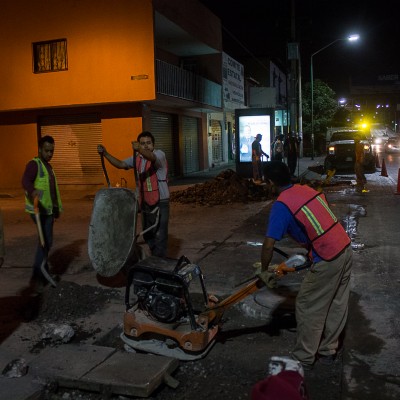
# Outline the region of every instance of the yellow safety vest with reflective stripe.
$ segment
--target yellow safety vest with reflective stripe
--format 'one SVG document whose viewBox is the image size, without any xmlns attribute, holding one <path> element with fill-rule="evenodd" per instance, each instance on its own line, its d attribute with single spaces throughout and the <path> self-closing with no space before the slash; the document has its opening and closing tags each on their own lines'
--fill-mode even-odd
<svg viewBox="0 0 400 400">
<path fill-rule="evenodd" d="M 277 201 L 281 202 L 287 206 L 296 220 L 300 225 L 309 239 L 313 249 L 324 261 L 331 261 L 341 254 L 344 249 L 350 244 L 350 239 L 343 227 L 338 220 L 329 207 L 325 195 L 305 185 L 295 185 L 283 191 L 278 197 Z"/>
<path fill-rule="evenodd" d="M 35 157 L 33 160 L 37 163 L 38 167 L 38 172 L 36 176 L 34 184 L 34 188 L 40 192 L 39 199 L 42 211 L 49 215 L 53 214 L 53 203 L 51 198 L 50 187 L 50 177 L 47 168 L 39 158 Z M 34 213 L 34 209 L 33 200 L 32 202 L 26 194 L 25 196 L 25 211 L 32 214 Z M 53 170 L 53 174 L 55 181 L 55 188 L 56 192 L 59 212 L 62 212 L 62 204 L 57 182 L 56 177 Z"/>
</svg>

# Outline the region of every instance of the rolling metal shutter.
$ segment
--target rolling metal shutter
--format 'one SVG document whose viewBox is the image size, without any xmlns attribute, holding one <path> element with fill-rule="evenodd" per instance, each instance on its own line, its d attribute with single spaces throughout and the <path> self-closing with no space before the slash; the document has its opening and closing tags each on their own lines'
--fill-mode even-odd
<svg viewBox="0 0 400 400">
<path fill-rule="evenodd" d="M 184 174 L 187 174 L 199 171 L 199 149 L 198 126 L 198 119 L 191 117 L 183 117 L 182 120 L 183 129 L 184 149 Z"/>
<path fill-rule="evenodd" d="M 175 176 L 176 172 L 174 144 L 173 140 L 174 124 L 173 116 L 170 114 L 151 111 L 151 132 L 155 139 L 155 148 L 163 151 L 166 155 L 167 160 L 168 164 L 168 170 L 169 176 Z"/>
<path fill-rule="evenodd" d="M 72 116 L 58 116 L 44 117 L 40 122 L 40 130 L 41 136 L 49 135 L 53 137 L 55 141 L 55 151 L 51 163 L 55 171 L 57 178 L 59 184 L 72 184 L 76 185 L 83 184 L 103 184 L 104 179 L 100 159 L 97 150 L 97 145 L 102 143 L 102 132 L 100 119 L 94 115 L 76 115 Z"/>
</svg>

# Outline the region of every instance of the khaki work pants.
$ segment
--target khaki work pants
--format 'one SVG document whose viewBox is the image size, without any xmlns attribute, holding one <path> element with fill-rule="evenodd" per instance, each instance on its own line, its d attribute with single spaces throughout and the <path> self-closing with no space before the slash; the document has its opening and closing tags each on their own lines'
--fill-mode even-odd
<svg viewBox="0 0 400 400">
<path fill-rule="evenodd" d="M 293 354 L 295 358 L 305 364 L 313 364 L 317 354 L 326 356 L 335 354 L 338 347 L 338 339 L 344 328 L 347 320 L 350 289 L 350 279 L 352 263 L 352 249 L 350 245 L 337 259 L 329 262 L 321 261 L 315 264 L 306 275 L 301 285 L 296 301 L 297 339 Z"/>
</svg>

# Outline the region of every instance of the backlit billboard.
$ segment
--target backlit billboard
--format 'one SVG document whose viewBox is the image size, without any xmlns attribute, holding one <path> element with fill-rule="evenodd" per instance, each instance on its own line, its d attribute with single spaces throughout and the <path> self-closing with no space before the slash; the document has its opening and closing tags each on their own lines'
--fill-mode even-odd
<svg viewBox="0 0 400 400">
<path fill-rule="evenodd" d="M 271 142 L 274 130 L 274 119 L 275 111 L 271 108 L 252 108 L 248 109 L 239 109 L 235 110 L 236 138 L 237 157 L 236 159 L 238 172 L 245 176 L 252 176 L 252 145 L 258 134 L 262 134 L 261 146 L 263 151 L 270 156 L 271 150 Z M 262 161 L 266 162 L 267 158 L 263 157 Z"/>
</svg>

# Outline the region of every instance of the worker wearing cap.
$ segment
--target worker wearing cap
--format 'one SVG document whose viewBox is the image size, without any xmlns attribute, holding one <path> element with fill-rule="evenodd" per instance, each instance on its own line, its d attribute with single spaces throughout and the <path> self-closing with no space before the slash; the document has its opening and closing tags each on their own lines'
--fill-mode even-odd
<svg viewBox="0 0 400 400">
<path fill-rule="evenodd" d="M 339 338 L 345 326 L 347 318 L 350 287 L 350 276 L 352 264 L 352 251 L 349 237 L 339 221 L 329 207 L 324 195 L 306 185 L 292 184 L 290 172 L 287 165 L 279 161 L 273 161 L 266 164 L 264 171 L 264 178 L 277 187 L 278 197 L 271 209 L 267 231 L 263 243 L 261 257 L 261 272 L 266 271 L 272 259 L 275 242 L 280 240 L 287 234 L 293 238 L 297 243 L 308 250 L 309 256 L 313 263 L 310 269 L 305 276 L 297 296 L 296 303 L 297 338 L 292 357 L 301 362 L 304 368 L 311 368 L 316 360 L 326 364 L 333 362 L 336 358 L 339 347 Z"/>
</svg>

